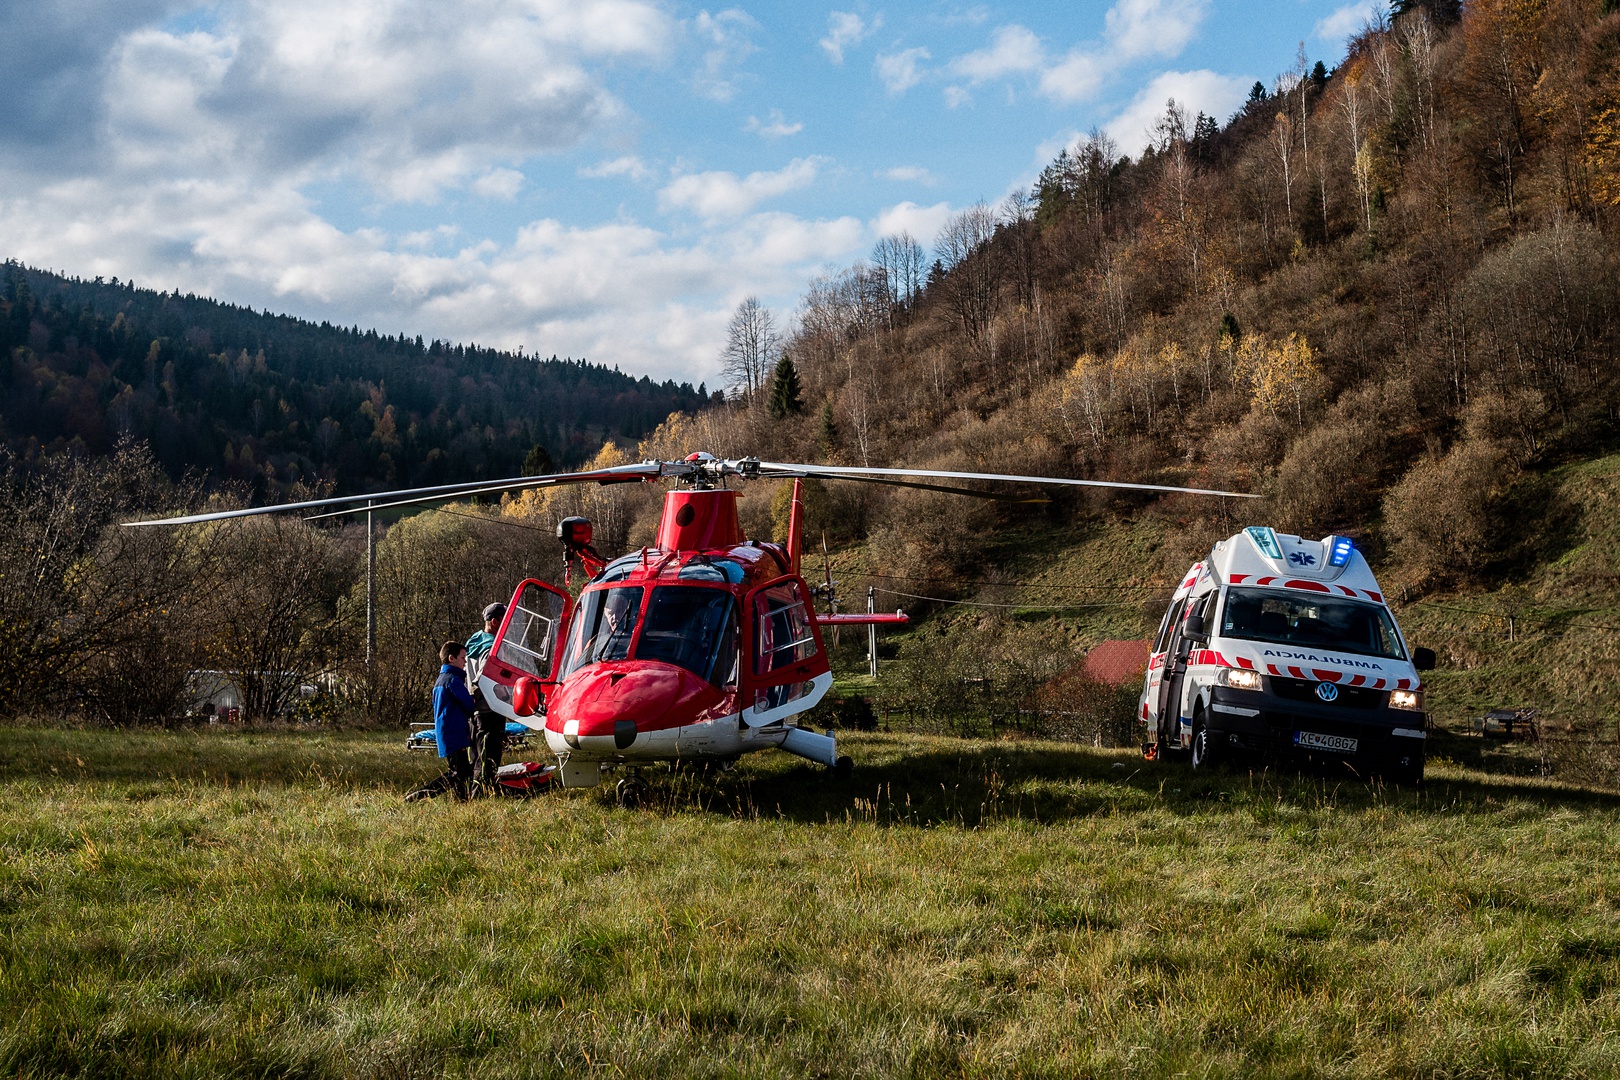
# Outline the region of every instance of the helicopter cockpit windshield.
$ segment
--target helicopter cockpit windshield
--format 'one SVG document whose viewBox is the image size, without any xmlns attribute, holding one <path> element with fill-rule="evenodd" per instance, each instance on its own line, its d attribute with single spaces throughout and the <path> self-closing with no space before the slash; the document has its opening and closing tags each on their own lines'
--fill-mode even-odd
<svg viewBox="0 0 1620 1080">
<path fill-rule="evenodd" d="M 718 687 L 736 678 L 737 621 L 733 596 L 725 589 L 675 585 L 654 587 L 643 619 L 641 611 L 645 590 L 641 587 L 622 587 L 588 591 L 581 596 L 560 671 L 561 678 L 597 662 L 631 659 L 660 662 L 680 666 Z"/>
<path fill-rule="evenodd" d="M 644 591 L 642 587 L 621 587 L 587 592 L 581 596 L 569 637 L 569 643 L 560 668 L 560 677 L 566 677 L 580 668 L 593 663 L 628 658 L 641 607 Z"/>
<path fill-rule="evenodd" d="M 641 636 L 635 650 L 635 659 L 659 661 L 677 665 L 718 686 L 735 678 L 736 640 L 736 621 L 732 596 L 727 590 L 684 586 L 660 586 L 653 590 Z"/>
</svg>

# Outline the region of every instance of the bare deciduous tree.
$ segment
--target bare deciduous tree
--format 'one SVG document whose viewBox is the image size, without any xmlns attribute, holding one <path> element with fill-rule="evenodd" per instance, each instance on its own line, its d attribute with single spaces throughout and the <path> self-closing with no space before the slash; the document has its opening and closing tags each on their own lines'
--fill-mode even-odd
<svg viewBox="0 0 1620 1080">
<path fill-rule="evenodd" d="M 988 330 L 997 309 L 1001 279 L 1001 265 L 997 253 L 989 249 L 989 242 L 995 235 L 997 223 L 995 213 L 983 203 L 978 203 L 949 219 L 936 238 L 934 248 L 946 272 L 943 284 L 945 302 L 957 317 L 967 338 L 978 343 Z"/>
<path fill-rule="evenodd" d="M 925 263 L 924 253 L 919 243 L 907 232 L 902 232 L 881 238 L 873 249 L 872 260 L 874 267 L 882 274 L 892 307 L 902 313 L 910 310 L 921 289 Z"/>
<path fill-rule="evenodd" d="M 218 533 L 223 556 L 223 586 L 209 618 L 209 666 L 227 671 L 242 691 L 244 716 L 252 721 L 284 717 L 296 702 L 300 684 L 332 671 L 343 636 L 337 613 L 338 602 L 353 575 L 334 544 L 334 534 L 296 518 L 267 516 L 217 524 L 208 531 Z"/>
<path fill-rule="evenodd" d="M 749 296 L 740 303 L 728 325 L 727 343 L 722 354 L 722 374 L 738 396 L 750 400 L 766 385 L 780 341 L 773 314 L 762 304 L 757 296 Z"/>
</svg>

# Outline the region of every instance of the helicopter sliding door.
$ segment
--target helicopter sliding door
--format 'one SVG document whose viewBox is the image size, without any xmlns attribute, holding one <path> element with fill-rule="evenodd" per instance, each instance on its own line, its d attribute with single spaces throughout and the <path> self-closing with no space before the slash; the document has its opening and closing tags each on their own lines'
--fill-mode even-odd
<svg viewBox="0 0 1620 1080">
<path fill-rule="evenodd" d="M 539 711 L 538 689 L 540 685 L 553 681 L 559 644 L 563 639 L 572 605 L 568 594 L 544 582 L 529 578 L 519 585 L 513 596 L 490 653 L 478 675 L 478 684 L 487 702 L 494 710 L 511 719 L 523 720 Z"/>
<path fill-rule="evenodd" d="M 790 576 L 776 579 L 747 593 L 743 605 L 746 647 L 740 693 L 743 720 L 749 727 L 763 727 L 814 707 L 833 682 L 829 664 L 812 611 L 809 590 L 801 578 Z"/>
</svg>

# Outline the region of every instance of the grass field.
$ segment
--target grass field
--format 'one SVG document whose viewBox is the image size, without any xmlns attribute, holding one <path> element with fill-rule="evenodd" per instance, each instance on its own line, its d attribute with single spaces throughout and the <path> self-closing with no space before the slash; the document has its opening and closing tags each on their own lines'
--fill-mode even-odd
<svg viewBox="0 0 1620 1080">
<path fill-rule="evenodd" d="M 402 804 L 398 797 L 431 766 L 379 733 L 88 732 L 27 728 L 0 730 L 0 1072 L 9 1075 L 1206 1076 L 1613 1076 L 1620 1068 L 1620 798 L 1439 766 L 1419 793 L 1322 776 L 1225 774 L 1207 778 L 1124 754 L 1039 743 L 975 743 L 907 736 L 847 736 L 858 777 L 842 787 L 785 755 L 764 755 L 713 781 L 660 778 L 653 805 L 630 813 L 589 792 L 510 802 Z"/>
</svg>

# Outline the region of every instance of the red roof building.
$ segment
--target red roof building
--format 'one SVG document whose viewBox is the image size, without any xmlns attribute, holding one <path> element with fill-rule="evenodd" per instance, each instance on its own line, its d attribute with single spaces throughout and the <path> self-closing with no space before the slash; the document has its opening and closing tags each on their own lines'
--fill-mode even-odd
<svg viewBox="0 0 1620 1080">
<path fill-rule="evenodd" d="M 1116 686 L 1121 686 L 1141 679 L 1146 670 L 1150 654 L 1150 642 L 1146 640 L 1113 640 L 1100 643 L 1087 654 L 1083 666 L 1084 674 L 1089 678 Z"/>
</svg>

